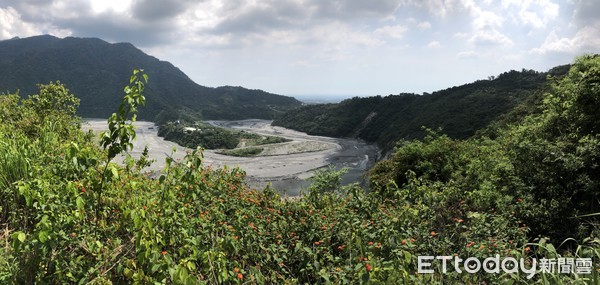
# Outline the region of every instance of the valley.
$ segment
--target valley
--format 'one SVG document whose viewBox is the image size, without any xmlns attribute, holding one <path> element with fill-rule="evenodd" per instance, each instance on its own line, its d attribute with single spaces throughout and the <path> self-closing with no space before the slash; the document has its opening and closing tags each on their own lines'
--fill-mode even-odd
<svg viewBox="0 0 600 285">
<path fill-rule="evenodd" d="M 83 98 L 76 97 L 62 83 L 38 84 L 39 92 L 24 99 L 19 92 L 0 95 L 0 284 L 597 284 L 600 202 L 598 165 L 600 165 L 600 55 L 579 56 L 567 70 L 563 66 L 544 74 L 529 70 L 511 71 L 466 85 L 422 95 L 401 93 L 398 95 L 352 98 L 335 104 L 307 105 L 277 115 L 282 109 L 257 117 L 237 110 L 259 112 L 274 105 L 248 93 L 246 97 L 257 105 L 230 102 L 233 109 L 207 109 L 199 114 L 185 110 L 161 110 L 154 122 L 148 116 L 132 124 L 152 89 L 145 72 L 135 69 L 123 91 L 125 94 L 110 119 L 82 119 L 77 111 Z M 476 259 L 502 255 L 534 267 L 537 260 L 570 259 L 575 265 L 585 260 L 587 274 L 546 274 L 541 268 L 537 277 L 514 272 L 488 275 L 469 272 L 421 274 L 423 256 L 452 254 Z M 148 158 L 155 161 L 149 168 L 125 167 L 123 153 L 138 157 L 149 149 Z M 199 144 L 211 148 L 194 156 L 184 156 Z M 340 188 L 340 185 L 366 180 L 370 183 L 361 187 Z M 319 171 L 329 167 L 350 169 L 344 176 L 342 171 Z M 215 88 L 229 92 L 249 90 L 235 87 Z M 228 116 L 207 116 L 206 110 L 215 110 Z M 101 137 L 97 134 L 109 128 L 112 133 Z M 165 161 L 176 161 L 164 172 Z M 105 117 L 86 111 L 88 117 Z"/>
<path fill-rule="evenodd" d="M 259 156 L 251 157 L 240 157 L 221 154 L 216 150 L 204 150 L 204 164 L 216 168 L 226 165 L 232 167 L 237 166 L 246 171 L 247 175 L 246 181 L 251 188 L 261 189 L 270 183 L 273 187 L 284 195 L 291 196 L 298 196 L 301 190 L 310 184 L 309 179 L 315 170 L 331 165 L 337 169 L 347 167 L 348 171 L 343 177 L 343 184 L 356 182 L 363 183 L 363 173 L 376 162 L 379 152 L 377 147 L 359 140 L 334 138 L 319 136 L 314 136 L 281 127 L 271 126 L 271 120 L 250 119 L 231 121 L 207 121 L 215 126 L 245 131 L 261 135 L 282 137 L 291 140 L 288 142 L 265 145 L 263 151 Z M 160 171 L 164 166 L 165 159 L 174 149 L 173 158 L 177 160 L 183 158 L 188 148 L 182 147 L 175 143 L 165 140 L 157 135 L 158 128 L 154 123 L 145 121 L 135 121 L 137 135 L 133 150 L 128 153 L 135 157 L 139 157 L 145 146 L 148 146 L 150 159 L 156 160 L 148 170 L 155 172 Z M 106 121 L 102 119 L 86 119 L 82 125 L 82 131 L 93 130 L 96 134 L 107 129 Z"/>
</svg>

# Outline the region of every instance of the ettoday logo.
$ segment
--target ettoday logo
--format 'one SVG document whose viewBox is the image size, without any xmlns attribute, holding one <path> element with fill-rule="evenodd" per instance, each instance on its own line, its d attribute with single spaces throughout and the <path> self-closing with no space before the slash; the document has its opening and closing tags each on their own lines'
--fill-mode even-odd
<svg viewBox="0 0 600 285">
<path fill-rule="evenodd" d="M 432 268 L 433 263 L 437 261 L 441 263 L 441 273 L 447 273 L 449 266 L 453 266 L 455 271 L 459 273 L 466 272 L 472 274 L 480 272 L 482 270 L 487 273 L 494 274 L 498 274 L 502 272 L 508 274 L 521 272 L 525 273 L 527 279 L 531 279 L 537 272 L 548 273 L 564 273 L 591 274 L 592 268 L 592 262 L 591 258 L 575 258 L 541 259 L 539 263 L 540 267 L 538 270 L 538 259 L 532 258 L 528 263 L 522 258 L 518 260 L 512 257 L 501 258 L 498 254 L 494 256 L 486 258 L 483 261 L 475 257 L 471 257 L 464 259 L 457 256 L 418 256 L 418 273 L 423 274 L 432 274 L 435 272 Z"/>
</svg>

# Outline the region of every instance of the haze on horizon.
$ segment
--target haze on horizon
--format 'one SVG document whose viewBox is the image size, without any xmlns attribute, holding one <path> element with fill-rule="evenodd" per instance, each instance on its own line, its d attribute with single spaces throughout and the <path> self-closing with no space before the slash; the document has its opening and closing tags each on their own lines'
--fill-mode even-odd
<svg viewBox="0 0 600 285">
<path fill-rule="evenodd" d="M 383 95 L 407 92 L 429 92 L 482 79 L 513 69 L 519 70 L 523 68 L 545 71 L 554 66 L 568 63 L 579 54 L 600 52 L 600 1 L 588 0 L 482 0 L 385 0 L 377 1 L 343 0 L 322 1 L 316 0 L 201 0 L 0 0 L 0 40 L 44 34 L 59 36 L 96 37 L 111 42 L 129 42 L 151 55 L 174 64 L 199 84 L 208 86 L 237 85 L 285 95 L 313 94 L 334 95 Z"/>
</svg>

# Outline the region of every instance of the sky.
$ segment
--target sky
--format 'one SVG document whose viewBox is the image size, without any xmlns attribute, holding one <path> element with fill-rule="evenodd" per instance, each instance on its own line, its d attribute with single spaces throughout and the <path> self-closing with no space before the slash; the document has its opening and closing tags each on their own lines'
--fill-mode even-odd
<svg viewBox="0 0 600 285">
<path fill-rule="evenodd" d="M 241 86 L 284 95 L 359 96 L 430 92 L 467 83 L 511 70 L 531 69 L 545 71 L 554 66 L 568 63 L 582 53 L 600 53 L 600 1 L 593 0 L 276 0 L 0 0 L 0 40 L 46 34 L 62 37 L 95 37 L 111 42 L 129 42 L 151 55 L 174 64 L 198 84 L 214 87 L 224 85 Z"/>
</svg>

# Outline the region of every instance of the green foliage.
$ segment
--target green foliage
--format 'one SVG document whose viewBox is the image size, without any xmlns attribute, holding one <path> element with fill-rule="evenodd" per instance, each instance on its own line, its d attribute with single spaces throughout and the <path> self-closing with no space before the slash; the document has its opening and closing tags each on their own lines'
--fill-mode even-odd
<svg viewBox="0 0 600 285">
<path fill-rule="evenodd" d="M 531 281 L 519 273 L 495 274 L 442 273 L 437 264 L 435 274 L 417 274 L 417 257 L 424 255 L 452 255 L 482 258 L 497 255 L 519 258 L 591 257 L 596 265 L 600 257 L 600 243 L 596 237 L 598 192 L 592 189 L 597 183 L 598 147 L 594 125 L 588 119 L 582 101 L 590 105 L 589 93 L 576 86 L 595 86 L 597 57 L 578 58 L 569 78 L 556 82 L 554 91 L 544 99 L 544 112 L 527 115 L 526 120 L 499 130 L 497 139 L 475 138 L 463 141 L 432 133 L 423 141 L 403 142 L 389 161 L 381 163 L 370 174 L 375 183 L 369 192 L 355 185 L 339 187 L 342 171 L 324 170 L 317 173 L 307 195 L 293 199 L 282 199 L 273 189 L 251 190 L 244 184 L 245 172 L 238 169 L 204 167 L 201 149 L 190 152 L 179 162 L 167 157 L 165 169 L 155 178 L 132 164 L 147 165 L 145 160 L 129 162 L 124 166 L 108 163 L 110 156 L 77 128 L 77 118 L 61 113 L 64 120 L 37 120 L 35 102 L 24 104 L 12 95 L 0 95 L 0 110 L 8 116 L 0 118 L 0 167 L 2 171 L 0 193 L 0 283 L 19 284 L 408 284 L 586 284 L 599 282 L 598 274 L 537 274 Z M 585 229 L 562 244 L 551 231 L 551 240 L 536 237 L 549 222 L 536 229 L 530 219 L 552 219 L 551 229 Z M 130 99 L 135 110 L 142 89 L 134 78 Z M 123 142 L 123 150 L 132 136 L 127 134 L 106 141 L 109 145 Z M 120 111 L 116 119 L 128 117 Z M 97 203 L 100 190 L 103 203 Z M 580 238 L 588 233 L 594 234 L 589 238 Z"/>
<path fill-rule="evenodd" d="M 257 147 L 246 147 L 242 148 L 238 148 L 229 150 L 222 150 L 217 153 L 233 156 L 244 157 L 248 157 L 255 156 L 261 153 L 264 149 L 265 148 Z"/>
<path fill-rule="evenodd" d="M 347 99 L 338 104 L 308 105 L 290 111 L 274 120 L 273 124 L 317 135 L 340 137 L 357 137 L 377 144 L 386 151 L 392 149 L 398 140 L 422 139 L 428 134 L 421 128 L 440 129 L 450 137 L 463 139 L 471 136 L 504 114 L 509 112 L 512 108 L 544 91 L 547 85 L 546 74 L 530 70 L 515 71 L 511 70 L 489 80 L 482 80 L 424 95 L 406 94 Z"/>
<path fill-rule="evenodd" d="M 104 132 L 100 136 L 100 144 L 107 152 L 107 158 L 101 175 L 101 179 L 99 186 L 93 185 L 97 197 L 96 208 L 96 216 L 98 209 L 102 210 L 102 195 L 105 181 L 111 174 L 114 178 L 118 178 L 118 170 L 114 166 L 109 169 L 111 160 L 117 155 L 134 148 L 132 142 L 136 137 L 135 128 L 133 124 L 136 120 L 138 111 L 138 106 L 143 106 L 145 103 L 145 98 L 143 92 L 145 85 L 148 81 L 148 75 L 141 70 L 134 69 L 128 84 L 124 89 L 125 96 L 123 98 L 117 112 L 112 114 L 107 121 L 109 130 Z M 139 164 L 137 165 L 146 165 L 145 161 L 147 154 L 147 148 L 146 148 Z"/>
<path fill-rule="evenodd" d="M 553 81 L 553 90 L 545 96 L 542 106 L 544 111 L 540 114 L 536 114 L 526 117 L 523 123 L 509 128 L 502 133 L 501 143 L 507 147 L 507 153 L 514 166 L 515 176 L 519 177 L 523 186 L 516 189 L 518 194 L 530 196 L 536 206 L 525 214 L 535 233 L 548 233 L 555 237 L 584 236 L 590 233 L 590 224 L 596 223 L 598 219 L 575 219 L 577 215 L 600 212 L 598 190 L 600 186 L 598 167 L 600 156 L 600 137 L 598 137 L 598 116 L 596 111 L 600 106 L 598 97 L 600 74 L 600 60 L 598 56 L 589 55 L 577 58 L 566 77 Z M 570 219 L 573 223 L 563 223 L 564 219 Z"/>
<path fill-rule="evenodd" d="M 158 135 L 162 137 L 166 140 L 175 142 L 182 146 L 194 149 L 194 148 L 201 147 L 207 149 L 232 149 L 237 147 L 240 142 L 241 136 L 239 132 L 222 128 L 205 125 L 199 126 L 192 131 L 187 131 L 184 124 L 170 122 L 159 127 Z"/>
<path fill-rule="evenodd" d="M 0 279 L 3 283 L 14 284 L 51 283 L 48 276 L 54 274 L 65 277 L 73 252 L 69 251 L 68 234 L 64 231 L 74 229 L 82 219 L 82 201 L 74 185 L 96 162 L 101 153 L 91 142 L 91 137 L 82 133 L 78 127 L 78 119 L 73 117 L 72 97 L 61 84 L 41 85 L 39 94 L 23 101 L 18 107 L 19 116 L 11 116 L 11 121 L 0 123 L 0 135 L 3 139 L 0 148 L 0 166 L 3 170 L 0 211 L 0 223 L 5 229 L 1 239 L 2 243 L 0 262 L 8 264 L 0 266 Z M 40 121 L 38 112 L 43 112 L 47 119 Z M 47 110 L 41 109 L 37 104 L 44 105 Z M 50 94 L 64 97 L 51 98 Z M 4 108 L 7 101 L 1 99 Z M 8 104 L 13 104 L 14 100 L 8 100 Z M 62 279 L 66 281 L 75 279 Z"/>
<path fill-rule="evenodd" d="M 96 38 L 80 38 L 70 37 L 62 39 L 47 35 L 0 42 L 0 90 L 21 90 L 20 95 L 36 94 L 35 83 L 59 80 L 69 86 L 82 102 L 77 114 L 85 118 L 108 118 L 119 106 L 121 97 L 114 94 L 120 94 L 132 69 L 142 67 L 147 70 L 152 80 L 146 88 L 146 107 L 138 113 L 141 119 L 158 122 L 163 116 L 174 116 L 176 121 L 182 112 L 206 119 L 246 119 L 251 118 L 272 119 L 285 111 L 301 105 L 299 101 L 291 97 L 278 95 L 263 91 L 229 86 L 214 88 L 198 85 L 179 69 L 170 63 L 146 54 L 129 43 L 118 43 L 112 44 Z"/>
<path fill-rule="evenodd" d="M 0 109 L 0 122 L 7 124 L 14 124 L 18 121 L 22 114 L 19 112 L 20 106 L 19 107 L 20 97 L 18 94 L 1 94 L 0 99 L 0 107 L 3 109 Z"/>
<path fill-rule="evenodd" d="M 312 182 L 308 189 L 308 196 L 316 197 L 326 193 L 333 193 L 340 190 L 342 177 L 348 170 L 346 167 L 336 171 L 334 168 L 330 167 L 329 168 L 317 170 L 314 174 L 310 179 Z"/>
<path fill-rule="evenodd" d="M 600 211 L 600 201 L 598 168 L 600 155 L 600 141 L 597 132 L 598 123 L 596 110 L 600 107 L 597 100 L 600 62 L 597 56 L 585 56 L 577 59 L 566 76 L 553 80 L 552 91 L 544 96 L 541 107 L 543 111 L 526 115 L 521 122 L 510 124 L 497 131 L 496 139 L 474 138 L 465 141 L 453 140 L 445 136 L 429 136 L 423 141 L 406 142 L 399 145 L 391 159 L 378 164 L 369 172 L 374 191 L 386 197 L 396 195 L 394 187 L 404 187 L 413 176 L 427 184 L 439 184 L 459 188 L 462 200 L 477 211 L 492 209 L 506 218 L 513 216 L 531 229 L 530 237 L 547 236 L 556 241 L 571 237 L 582 239 L 593 233 L 593 225 L 598 223 L 597 216 L 579 216 Z"/>
<path fill-rule="evenodd" d="M 381 96 L 362 98 L 356 97 L 345 100 L 337 104 L 306 105 L 290 111 L 274 120 L 273 125 L 299 130 L 310 134 L 340 137 L 348 136 L 359 131 L 358 126 L 373 112 L 377 112 L 377 109 L 386 104 L 388 104 L 396 99 L 403 102 L 412 100 L 413 95 L 405 95 L 403 96 L 391 96 L 383 98 Z"/>
<path fill-rule="evenodd" d="M 386 186 L 390 181 L 394 181 L 395 185 L 402 186 L 408 183 L 409 178 L 406 172 L 411 171 L 418 177 L 434 181 L 449 182 L 453 177 L 454 172 L 460 169 L 463 169 L 466 163 L 465 156 L 470 150 L 466 144 L 452 139 L 445 135 L 439 136 L 432 132 L 421 141 L 402 141 L 398 143 L 396 153 L 389 159 L 381 162 L 374 166 L 370 171 L 370 176 L 371 183 L 381 186 Z M 387 187 L 376 187 L 376 189 L 384 189 Z"/>
<path fill-rule="evenodd" d="M 135 132 L 133 124 L 136 120 L 138 111 L 136 107 L 145 105 L 145 98 L 142 93 L 149 77 L 140 70 L 134 70 L 128 85 L 124 89 L 125 95 L 118 109 L 118 112 L 111 115 L 108 120 L 108 126 L 109 130 L 101 134 L 101 141 L 100 143 L 103 148 L 108 150 L 108 161 L 112 160 L 116 155 L 133 148 L 132 142 L 135 138 Z"/>
<path fill-rule="evenodd" d="M 29 105 L 30 108 L 41 116 L 41 121 L 49 117 L 64 116 L 70 117 L 74 116 L 80 102 L 74 95 L 69 93 L 69 90 L 59 83 L 53 84 L 52 81 L 49 85 L 42 84 L 38 85 L 39 89 L 39 94 L 32 95 L 24 104 Z"/>
<path fill-rule="evenodd" d="M 244 141 L 246 146 L 252 146 L 263 145 L 281 143 L 288 142 L 292 140 L 286 138 L 274 136 L 265 136 L 249 133 L 244 133 L 243 138 L 245 139 Z"/>
<path fill-rule="evenodd" d="M 213 126 L 203 122 L 187 123 L 189 122 L 180 120 L 177 122 L 170 122 L 160 125 L 158 135 L 162 137 L 166 140 L 175 142 L 182 146 L 194 149 L 200 147 L 207 149 L 234 149 L 238 147 L 246 147 L 285 142 L 290 140 L 281 137 L 267 136 L 263 136 L 243 131 L 234 130 Z M 223 150 L 222 153 L 237 156 L 249 156 L 258 154 L 263 150 L 260 148 L 250 148 L 244 149 L 232 151 Z"/>
<path fill-rule="evenodd" d="M 39 136 L 40 128 L 46 121 L 54 122 L 60 126 L 64 126 L 68 129 L 78 128 L 79 122 L 73 118 L 80 101 L 66 88 L 61 83 L 50 83 L 48 84 L 38 84 L 39 94 L 32 95 L 21 101 L 21 106 L 18 105 L 18 99 L 12 95 L 8 95 L 6 100 L 8 104 L 4 109 L 11 108 L 11 111 L 5 112 L 7 116 L 6 120 L 11 121 L 20 127 L 26 135 L 32 137 Z M 56 130 L 61 132 L 61 134 L 65 134 L 59 126 Z"/>
</svg>

